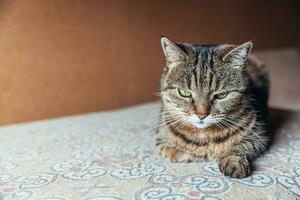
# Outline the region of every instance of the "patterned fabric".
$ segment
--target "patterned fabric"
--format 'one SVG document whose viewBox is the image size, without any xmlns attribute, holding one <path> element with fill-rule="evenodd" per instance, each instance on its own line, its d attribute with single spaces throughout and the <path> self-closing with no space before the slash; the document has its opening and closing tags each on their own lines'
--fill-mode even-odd
<svg viewBox="0 0 300 200">
<path fill-rule="evenodd" d="M 255 199 L 259 200 L 288 199 L 300 199 L 300 136 L 299 117 L 294 117 L 289 123 L 285 122 L 282 127 L 278 127 L 275 144 L 267 153 L 256 162 L 256 169 L 253 175 L 244 179 L 231 179 L 223 176 L 219 171 L 216 162 L 180 164 L 166 162 L 159 155 L 155 149 L 155 131 L 151 130 L 150 113 L 158 110 L 158 103 L 153 103 L 118 111 L 97 113 L 8 126 L 0 128 L 0 199 L 9 200 L 75 200 L 79 199 L 86 200 L 169 200 L 222 199 Z"/>
</svg>

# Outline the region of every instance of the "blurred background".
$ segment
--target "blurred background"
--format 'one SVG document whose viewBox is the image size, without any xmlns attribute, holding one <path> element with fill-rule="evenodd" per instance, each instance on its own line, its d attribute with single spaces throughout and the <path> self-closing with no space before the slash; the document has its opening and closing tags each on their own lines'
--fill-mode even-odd
<svg viewBox="0 0 300 200">
<path fill-rule="evenodd" d="M 164 64 L 164 59 L 160 45 L 160 38 L 161 34 L 168 36 L 174 40 L 197 43 L 234 43 L 238 44 L 252 39 L 255 45 L 254 50 L 267 65 L 272 75 L 271 105 L 287 109 L 300 109 L 300 65 L 299 53 L 300 39 L 300 6 L 296 0 L 276 1 L 263 1 L 259 0 L 245 1 L 239 0 L 223 1 L 199 0 L 179 1 L 102 0 L 28 0 L 24 1 L 10 0 L 0 0 L 0 92 L 0 124 L 5 124 L 35 120 L 75 114 L 120 108 L 154 100 L 158 98 L 154 93 L 159 92 L 159 80 Z"/>
</svg>

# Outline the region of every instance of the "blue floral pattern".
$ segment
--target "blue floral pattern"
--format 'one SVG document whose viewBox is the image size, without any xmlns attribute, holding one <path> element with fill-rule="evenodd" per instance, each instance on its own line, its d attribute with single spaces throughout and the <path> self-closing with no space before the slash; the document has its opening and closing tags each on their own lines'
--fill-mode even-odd
<svg viewBox="0 0 300 200">
<path fill-rule="evenodd" d="M 85 115 L 9 126 L 0 128 L 0 199 L 7 200 L 107 200 L 184 200 L 253 199 L 300 199 L 300 122 L 299 117 L 295 117 L 278 130 L 275 142 L 272 148 L 255 163 L 255 172 L 249 177 L 242 179 L 232 179 L 224 176 L 219 170 L 216 162 L 182 163 L 170 163 L 161 158 L 155 148 L 155 131 L 151 129 L 150 112 L 158 111 L 159 107 L 156 102 L 119 111 L 96 113 Z"/>
<path fill-rule="evenodd" d="M 292 193 L 296 194 L 295 195 L 300 197 L 300 168 L 296 169 L 293 171 L 295 172 L 293 176 L 284 176 L 286 175 L 278 176 L 277 178 L 277 182 L 284 187 L 289 191 Z"/>
</svg>

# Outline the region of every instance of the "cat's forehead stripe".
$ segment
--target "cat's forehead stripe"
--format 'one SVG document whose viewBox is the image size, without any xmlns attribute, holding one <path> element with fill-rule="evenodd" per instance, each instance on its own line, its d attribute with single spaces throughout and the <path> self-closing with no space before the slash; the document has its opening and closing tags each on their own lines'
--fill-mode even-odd
<svg viewBox="0 0 300 200">
<path fill-rule="evenodd" d="M 193 75 L 191 76 L 194 76 L 190 78 L 193 80 L 194 80 L 194 84 L 197 89 L 198 87 L 198 72 L 197 67 L 195 67 L 192 69 L 192 73 Z"/>
</svg>

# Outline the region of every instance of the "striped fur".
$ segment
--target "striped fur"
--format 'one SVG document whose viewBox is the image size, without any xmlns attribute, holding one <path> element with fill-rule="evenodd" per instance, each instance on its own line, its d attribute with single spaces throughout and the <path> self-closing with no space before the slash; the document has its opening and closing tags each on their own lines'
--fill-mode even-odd
<svg viewBox="0 0 300 200">
<path fill-rule="evenodd" d="M 177 44 L 164 37 L 162 41 L 163 50 L 166 57 L 167 65 L 161 77 L 161 90 L 162 106 L 160 126 L 157 142 L 157 147 L 164 158 L 173 162 L 191 162 L 212 159 L 218 160 L 220 169 L 225 175 L 238 178 L 247 177 L 251 172 L 251 165 L 254 160 L 265 151 L 268 140 L 265 133 L 268 90 L 268 76 L 262 64 L 255 58 L 249 55 L 252 45 L 251 41 L 240 46 L 232 45 L 196 45 L 185 43 Z M 191 97 L 182 97 L 178 88 L 190 93 Z M 216 98 L 220 92 L 224 92 L 228 95 L 223 99 Z"/>
</svg>

